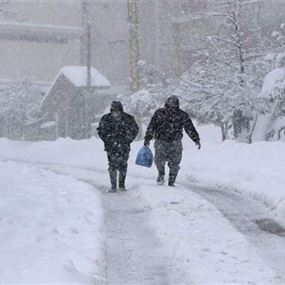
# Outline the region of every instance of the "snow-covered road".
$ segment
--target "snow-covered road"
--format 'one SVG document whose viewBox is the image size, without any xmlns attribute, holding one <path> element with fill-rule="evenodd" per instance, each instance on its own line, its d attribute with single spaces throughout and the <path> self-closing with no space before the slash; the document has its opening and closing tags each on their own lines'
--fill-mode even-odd
<svg viewBox="0 0 285 285">
<path fill-rule="evenodd" d="M 37 166 L 61 175 L 70 176 L 91 185 L 102 193 L 105 216 L 106 242 L 106 284 L 181 284 L 220 283 L 283 284 L 285 280 L 284 271 L 285 249 L 285 237 L 280 234 L 266 232 L 267 228 L 262 227 L 262 223 L 265 219 L 272 220 L 271 216 L 263 205 L 249 198 L 245 199 L 237 194 L 229 194 L 229 192 L 204 188 L 199 188 L 189 185 L 178 186 L 174 191 L 166 187 L 157 187 L 151 180 L 135 177 L 129 177 L 128 183 L 130 190 L 126 193 L 109 194 L 105 192 L 108 186 L 106 173 L 89 169 L 70 167 L 53 164 L 37 164 Z"/>
<path fill-rule="evenodd" d="M 108 193 L 108 182 L 106 182 L 106 173 L 89 169 L 70 167 L 60 165 L 38 164 L 32 164 L 60 175 L 65 175 L 77 178 L 81 182 L 87 183 L 101 192 L 101 197 L 103 201 L 105 221 L 106 253 L 105 261 L 106 265 L 106 272 L 103 274 L 106 278 L 106 284 L 114 285 L 123 284 L 130 285 L 134 284 L 165 285 L 170 284 L 168 280 L 166 264 L 167 256 L 163 256 L 160 246 L 160 242 L 150 224 L 149 208 L 142 204 L 135 191 L 139 187 L 137 179 L 130 179 L 135 182 L 131 186 L 128 192 Z M 145 183 L 144 178 L 140 183 Z"/>
<path fill-rule="evenodd" d="M 133 192 L 128 193 L 108 194 L 103 195 L 105 214 L 105 220 L 107 239 L 107 276 L 108 284 L 112 285 L 123 284 L 142 284 L 165 285 L 169 284 L 164 259 L 160 249 L 160 242 L 155 233 L 149 224 L 149 216 L 148 209 L 142 206 L 138 199 L 136 199 Z"/>
</svg>

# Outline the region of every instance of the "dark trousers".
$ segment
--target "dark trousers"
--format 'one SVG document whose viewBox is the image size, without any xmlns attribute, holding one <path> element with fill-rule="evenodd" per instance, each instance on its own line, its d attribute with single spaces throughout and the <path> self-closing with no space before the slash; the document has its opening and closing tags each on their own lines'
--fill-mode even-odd
<svg viewBox="0 0 285 285">
<path fill-rule="evenodd" d="M 119 171 L 119 187 L 125 187 L 125 182 L 127 171 L 128 164 L 127 163 L 129 156 L 129 152 L 126 152 L 122 154 L 119 154 L 115 152 L 111 151 L 110 150 L 107 154 L 109 166 L 109 173 L 110 175 L 111 185 L 113 189 L 117 188 L 117 171 Z"/>
<path fill-rule="evenodd" d="M 154 160 L 159 173 L 159 176 L 164 176 L 165 174 L 165 166 L 166 162 L 168 163 L 169 171 L 169 183 L 174 183 L 175 181 L 180 168 L 180 164 L 182 157 L 182 151 L 183 149 L 181 140 L 174 141 L 172 142 L 168 142 L 157 140 L 156 140 L 154 144 L 155 150 L 155 156 Z"/>
</svg>

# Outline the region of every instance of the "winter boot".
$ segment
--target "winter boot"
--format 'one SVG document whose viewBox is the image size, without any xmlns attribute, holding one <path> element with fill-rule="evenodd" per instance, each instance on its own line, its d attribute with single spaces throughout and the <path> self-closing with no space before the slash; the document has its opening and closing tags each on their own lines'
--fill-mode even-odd
<svg viewBox="0 0 285 285">
<path fill-rule="evenodd" d="M 126 191 L 125 183 L 126 177 L 126 170 L 123 170 L 119 171 L 119 190 L 122 191 Z"/>
<path fill-rule="evenodd" d="M 163 174 L 159 174 L 157 178 L 157 184 L 159 185 L 163 185 L 165 181 L 164 180 L 164 175 Z"/>
<path fill-rule="evenodd" d="M 178 171 L 176 171 L 170 170 L 168 184 L 168 186 L 173 187 L 175 187 L 175 184 L 174 184 L 176 180 L 178 173 Z"/>
<path fill-rule="evenodd" d="M 109 170 L 110 180 L 111 184 L 111 188 L 109 192 L 116 192 L 117 190 L 117 171 L 112 169 L 113 170 Z"/>
<path fill-rule="evenodd" d="M 158 185 L 163 185 L 164 183 L 165 170 L 165 166 L 162 164 L 163 165 L 157 164 L 158 173 L 157 182 Z"/>
</svg>

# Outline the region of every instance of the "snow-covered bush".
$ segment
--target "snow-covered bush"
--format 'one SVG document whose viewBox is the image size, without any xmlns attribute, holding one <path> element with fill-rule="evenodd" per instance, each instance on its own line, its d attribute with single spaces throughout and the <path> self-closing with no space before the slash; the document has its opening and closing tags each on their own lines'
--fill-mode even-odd
<svg viewBox="0 0 285 285">
<path fill-rule="evenodd" d="M 150 89 L 143 89 L 135 93 L 128 95 L 119 95 L 118 98 L 122 103 L 126 111 L 132 113 L 135 117 L 140 127 L 140 137 L 141 137 L 145 129 L 156 109 L 162 107 L 167 97 L 167 93 L 165 93 L 161 88 L 161 90 L 154 88 L 155 89 L 148 88 Z"/>
<path fill-rule="evenodd" d="M 146 62 L 140 61 L 139 63 L 139 67 L 141 78 L 141 83 L 142 89 L 137 92 L 130 94 L 118 95 L 118 99 L 122 102 L 124 107 L 127 112 L 134 114 L 136 119 L 140 126 L 140 136 L 142 136 L 146 126 L 149 122 L 154 112 L 159 108 L 163 107 L 167 97 L 171 95 L 167 89 L 169 83 L 164 73 L 159 70 L 159 68 L 152 64 L 147 64 Z"/>
<path fill-rule="evenodd" d="M 275 140 L 279 140 L 285 137 L 285 63 L 282 67 L 277 68 L 270 72 L 268 74 L 265 78 L 262 90 L 259 96 L 260 101 L 263 102 L 264 108 L 264 112 L 259 115 L 256 126 L 256 129 L 254 133 L 254 140 L 269 140 L 267 141 Z M 277 61 L 279 66 L 280 61 Z"/>
<path fill-rule="evenodd" d="M 259 94 L 258 99 L 262 107 L 256 123 L 256 128 L 253 136 L 253 140 L 258 141 L 263 140 L 272 141 L 284 139 L 285 135 L 285 55 L 284 51 L 285 43 L 285 25 L 284 23 L 280 25 L 279 29 L 272 33 L 273 41 L 273 46 L 272 51 L 267 55 L 265 59 L 272 67 L 270 72 L 265 77 L 262 89 Z"/>
<path fill-rule="evenodd" d="M 138 62 L 138 69 L 140 74 L 141 82 L 140 82 L 142 87 L 145 88 L 146 88 L 153 85 L 158 84 L 164 85 L 166 82 L 166 74 L 159 69 L 156 65 L 147 63 L 146 62 L 141 60 L 141 61 Z"/>
<path fill-rule="evenodd" d="M 38 87 L 34 86 L 30 81 L 26 80 L 12 83 L 10 85 L 3 87 L 0 91 L 0 109 L 1 131 L 1 136 L 7 137 L 13 139 L 22 139 L 24 136 L 25 126 L 35 121 L 40 109 L 40 103 L 42 98 L 41 93 Z"/>
</svg>

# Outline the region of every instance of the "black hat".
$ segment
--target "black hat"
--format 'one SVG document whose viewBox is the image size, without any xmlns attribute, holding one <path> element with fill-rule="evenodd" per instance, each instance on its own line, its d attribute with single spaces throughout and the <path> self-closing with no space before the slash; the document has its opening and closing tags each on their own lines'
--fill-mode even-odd
<svg viewBox="0 0 285 285">
<path fill-rule="evenodd" d="M 170 96 L 166 101 L 165 106 L 167 108 L 179 108 L 179 98 L 177 96 L 173 95 L 174 96 Z"/>
<path fill-rule="evenodd" d="M 113 112 L 123 112 L 123 106 L 121 102 L 119 101 L 113 101 L 111 104 L 111 106 L 110 111 Z"/>
</svg>

